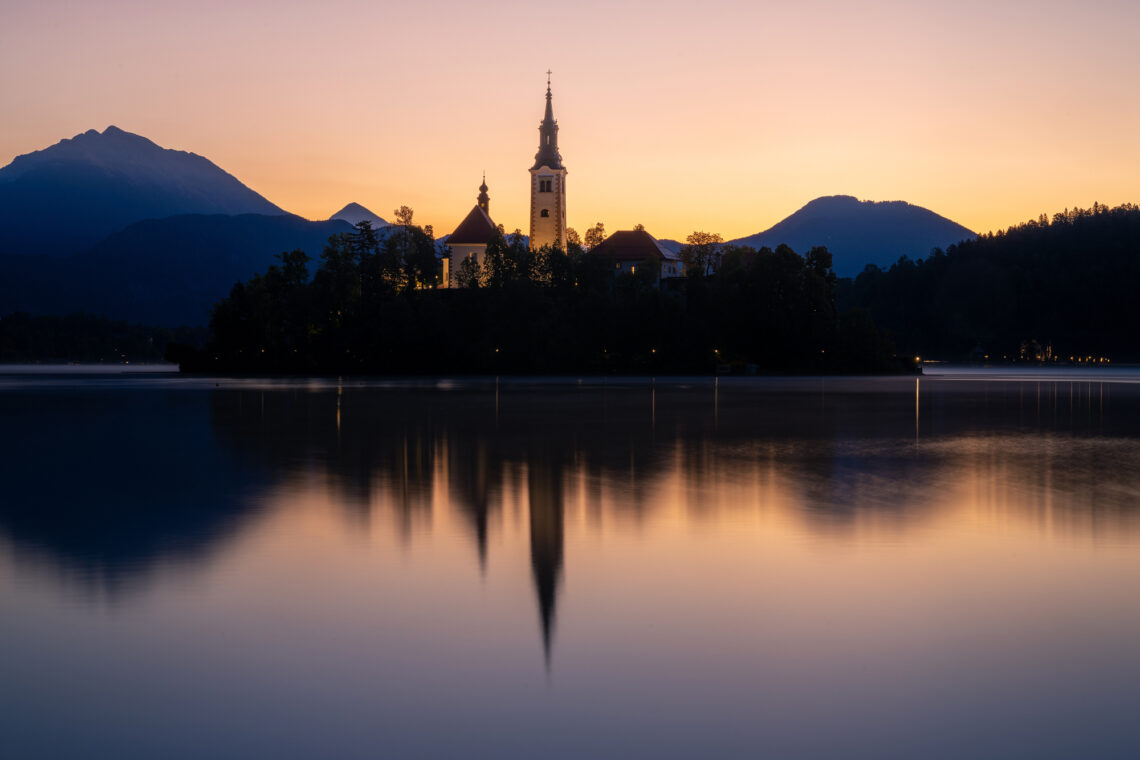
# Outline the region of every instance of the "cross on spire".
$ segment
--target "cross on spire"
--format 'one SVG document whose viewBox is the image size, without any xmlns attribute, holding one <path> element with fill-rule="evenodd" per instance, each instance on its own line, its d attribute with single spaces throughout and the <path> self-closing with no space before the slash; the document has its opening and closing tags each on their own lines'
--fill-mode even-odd
<svg viewBox="0 0 1140 760">
<path fill-rule="evenodd" d="M 550 89 L 551 85 L 551 77 L 552 71 L 548 69 L 547 73 L 548 77 L 548 90 Z"/>
</svg>

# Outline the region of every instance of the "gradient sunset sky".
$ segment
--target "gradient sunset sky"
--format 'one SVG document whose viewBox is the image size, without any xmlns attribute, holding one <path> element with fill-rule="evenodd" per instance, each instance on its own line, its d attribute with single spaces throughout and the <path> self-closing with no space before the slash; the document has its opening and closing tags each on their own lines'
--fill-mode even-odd
<svg viewBox="0 0 1140 760">
<path fill-rule="evenodd" d="M 599 220 L 611 231 L 643 223 L 655 236 L 681 238 L 697 228 L 736 238 L 765 229 L 816 196 L 839 194 L 920 204 L 978 231 L 998 229 L 1067 207 L 1140 202 L 1140 5 L 1135 0 L 906 2 L 594 2 L 352 2 L 104 0 L 100 2 L 0 0 L 0 100 L 4 105 L 0 164 L 91 128 L 116 125 L 168 147 L 201 153 L 277 204 L 307 218 L 325 218 L 353 200 L 388 218 L 400 203 L 415 207 L 418 221 L 448 233 L 474 204 L 481 173 L 486 170 L 493 218 L 508 228 L 526 227 L 529 167 L 537 147 L 547 68 L 552 69 L 555 112 L 568 179 L 568 221 L 581 232 Z"/>
</svg>

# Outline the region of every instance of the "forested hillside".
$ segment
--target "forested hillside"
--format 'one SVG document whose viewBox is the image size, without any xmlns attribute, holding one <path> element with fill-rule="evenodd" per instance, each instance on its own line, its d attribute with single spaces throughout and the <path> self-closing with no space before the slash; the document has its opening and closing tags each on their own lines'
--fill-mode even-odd
<svg viewBox="0 0 1140 760">
<path fill-rule="evenodd" d="M 840 307 L 866 309 L 877 325 L 892 335 L 900 351 L 953 360 L 988 354 L 993 359 L 1022 356 L 1024 343 L 1029 354 L 1052 347 L 1052 355 L 1068 360 L 1069 356 L 1107 357 L 1115 361 L 1140 361 L 1140 321 L 1137 317 L 1140 283 L 1140 208 L 1129 203 L 1112 209 L 1095 203 L 1093 208 L 1069 210 L 952 246 L 921 260 L 901 259 L 885 271 L 870 265 L 853 281 L 846 281 L 840 288 Z"/>
</svg>

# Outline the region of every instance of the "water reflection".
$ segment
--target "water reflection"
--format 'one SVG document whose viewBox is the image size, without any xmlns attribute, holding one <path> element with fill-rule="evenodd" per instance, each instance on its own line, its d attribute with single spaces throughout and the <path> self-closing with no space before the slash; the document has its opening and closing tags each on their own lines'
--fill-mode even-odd
<svg viewBox="0 0 1140 760">
<path fill-rule="evenodd" d="M 509 756 L 580 757 L 879 757 L 1137 756 L 1134 708 L 1140 698 L 1140 612 L 1132 600 L 1140 574 L 1140 384 L 1111 379 L 961 377 L 884 380 L 830 379 L 432 382 L 197 380 L 4 381 L 0 385 L 0 477 L 0 649 L 5 652 L 0 727 L 9 756 L 204 757 L 228 746 L 261 757 L 416 757 Z"/>
<path fill-rule="evenodd" d="M 528 483 L 531 562 L 538 601 L 541 622 L 544 655 L 548 668 L 551 660 L 551 644 L 555 615 L 556 598 L 563 559 L 563 492 L 559 469 L 547 462 L 535 461 L 528 468 Z"/>
<path fill-rule="evenodd" d="M 338 388 L 337 393 L 279 393 L 251 404 L 246 390 L 212 395 L 214 429 L 239 455 L 260 457 L 265 468 L 281 479 L 303 463 L 328 468 L 337 500 L 366 521 L 378 510 L 391 514 L 405 541 L 412 539 L 411 525 L 427 522 L 435 491 L 445 488 L 449 507 L 464 516 L 481 569 L 486 567 L 490 526 L 503 520 L 503 503 L 525 504 L 533 582 L 544 650 L 550 655 L 565 559 L 564 538 L 567 502 L 581 504 L 586 522 L 601 527 L 616 518 L 639 521 L 676 507 L 695 518 L 715 520 L 726 511 L 782 509 L 818 535 L 853 535 L 868 524 L 902 531 L 935 518 L 937 512 L 969 506 L 977 516 L 1028 521 L 1061 535 L 1131 538 L 1140 524 L 1136 482 L 1138 398 L 1127 385 L 1107 394 L 1102 383 L 967 383 L 928 379 L 897 381 L 638 382 L 536 387 L 521 383 L 406 389 L 393 395 L 368 388 Z"/>
<path fill-rule="evenodd" d="M 156 383 L 95 391 L 18 388 L 0 396 L 7 434 L 2 445 L 7 492 L 0 510 L 0 529 L 17 551 L 94 596 L 122 596 L 162 565 L 203 563 L 272 505 L 265 500 L 280 484 L 316 472 L 347 523 L 362 531 L 381 519 L 407 544 L 418 526 L 429 526 L 441 502 L 465 524 L 476 566 L 485 574 L 495 526 L 525 521 L 539 634 L 548 663 L 556 637 L 559 597 L 567 574 L 566 523 L 572 517 L 599 531 L 679 513 L 698 523 L 749 512 L 778 514 L 820 539 L 843 541 L 875 532 L 900 536 L 958 509 L 978 521 L 1020 521 L 1055 536 L 1133 542 L 1140 526 L 1138 386 L 1111 382 L 926 379 L 916 380 L 608 381 L 587 383 L 467 382 L 379 387 L 366 381 L 264 384 L 227 381 L 189 389 Z"/>
<path fill-rule="evenodd" d="M 25 388 L 0 394 L 0 418 L 5 422 L 0 444 L 4 490 L 0 505 L 0 531 L 23 560 L 57 576 L 59 582 L 97 598 L 118 599 L 146 581 L 151 570 L 161 566 L 192 565 L 206 560 L 248 516 L 251 496 L 272 484 L 258 470 L 247 468 L 217 449 L 206 397 L 202 394 L 50 391 Z"/>
</svg>

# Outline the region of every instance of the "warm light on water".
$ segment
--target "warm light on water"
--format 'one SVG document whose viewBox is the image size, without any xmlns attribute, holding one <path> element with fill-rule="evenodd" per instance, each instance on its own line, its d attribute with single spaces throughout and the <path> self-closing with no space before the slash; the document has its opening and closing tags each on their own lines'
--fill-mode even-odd
<svg viewBox="0 0 1140 760">
<path fill-rule="evenodd" d="M 187 380 L 175 377 L 0 377 L 5 495 L 0 511 L 0 731 L 16 756 L 415 757 L 1010 757 L 1133 756 L 1140 748 L 1133 717 L 1140 698 L 1140 608 L 1135 604 L 1140 558 L 1140 375 L 1116 369 L 1095 374 L 967 373 L 916 378 L 416 382 Z"/>
</svg>

